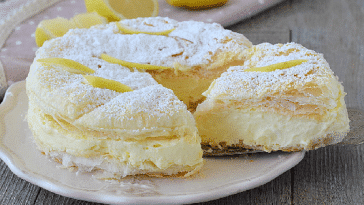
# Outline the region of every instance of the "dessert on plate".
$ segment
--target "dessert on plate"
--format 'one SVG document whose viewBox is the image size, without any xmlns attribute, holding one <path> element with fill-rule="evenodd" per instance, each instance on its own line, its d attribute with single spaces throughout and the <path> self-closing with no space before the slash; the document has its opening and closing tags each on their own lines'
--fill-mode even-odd
<svg viewBox="0 0 364 205">
<path fill-rule="evenodd" d="M 340 142 L 349 130 L 349 122 L 344 99 L 345 93 L 342 86 L 322 55 L 295 43 L 273 45 L 266 43 L 254 46 L 243 35 L 226 30 L 219 25 L 192 21 L 180 22 L 167 18 L 154 17 L 123 20 L 90 28 L 71 30 L 62 37 L 47 41 L 37 52 L 26 81 L 26 89 L 29 100 L 28 122 L 36 143 L 41 151 L 66 167 L 74 167 L 81 171 L 103 170 L 104 177 L 116 178 L 140 174 L 155 176 L 188 176 L 197 172 L 203 165 L 202 154 L 208 155 L 233 154 L 248 151 L 292 151 L 309 150 Z"/>
<path fill-rule="evenodd" d="M 344 99 L 345 93 L 343 87 L 322 55 L 295 43 L 280 44 L 272 45 L 268 43 L 264 43 L 243 51 L 247 58 L 243 66 L 232 67 L 213 82 L 207 91 L 202 94 L 207 97 L 203 103 L 199 104 L 194 115 L 199 132 L 202 139 L 202 145 L 209 148 L 211 152 L 232 148 L 242 148 L 269 152 L 278 150 L 291 151 L 310 150 L 342 141 L 349 130 L 349 121 Z"/>
</svg>

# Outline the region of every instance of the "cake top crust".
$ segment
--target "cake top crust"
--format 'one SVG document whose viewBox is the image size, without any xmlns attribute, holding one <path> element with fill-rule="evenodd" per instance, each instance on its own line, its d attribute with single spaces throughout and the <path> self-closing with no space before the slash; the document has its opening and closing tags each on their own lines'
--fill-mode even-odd
<svg viewBox="0 0 364 205">
<path fill-rule="evenodd" d="M 133 101 L 124 101 L 125 106 L 128 107 L 128 112 L 143 112 L 159 118 L 163 115 L 169 117 L 173 114 L 183 116 L 188 112 L 185 105 L 168 89 L 161 86 L 147 73 L 129 69 L 120 65 L 109 63 L 100 58 L 101 53 L 105 53 L 119 59 L 134 62 L 170 66 L 177 62 L 193 65 L 208 63 L 212 56 L 217 50 L 239 45 L 238 40 L 223 41 L 238 34 L 244 40 L 245 36 L 223 29 L 219 24 L 208 24 L 197 22 L 180 22 L 167 18 L 156 17 L 158 18 L 145 18 L 126 20 L 119 22 L 135 29 L 146 31 L 155 31 L 175 28 L 175 30 L 167 36 L 140 34 L 122 34 L 115 23 L 97 26 L 90 29 L 75 29 L 70 31 L 62 37 L 49 40 L 38 50 L 27 79 L 28 92 L 32 92 L 39 103 L 44 103 L 42 107 L 51 113 L 60 115 L 66 120 L 71 122 L 96 109 L 106 114 L 109 113 L 108 117 L 118 121 L 123 119 L 116 119 L 115 115 L 111 115 L 106 108 L 109 107 L 110 111 L 116 107 L 111 104 L 117 99 L 121 99 L 125 96 L 132 96 Z M 135 91 L 128 93 L 118 93 L 111 90 L 96 88 L 84 82 L 82 75 L 68 72 L 57 65 L 47 66 L 36 61 L 40 59 L 53 57 L 71 59 L 96 71 L 93 75 L 121 82 Z M 188 122 L 194 124 L 194 119 L 190 117 Z M 184 120 L 178 121 L 176 117 L 173 123 L 180 123 Z M 152 100 L 151 95 L 155 96 Z"/>
<path fill-rule="evenodd" d="M 105 53 L 115 58 L 131 62 L 172 67 L 176 64 L 191 68 L 191 66 L 208 66 L 216 52 L 227 50 L 244 49 L 252 44 L 242 35 L 225 29 L 220 25 L 215 23 L 211 24 L 193 21 L 179 22 L 168 18 L 158 17 L 130 19 L 117 22 L 133 29 L 145 31 L 161 31 L 175 28 L 172 32 L 167 35 L 129 34 L 122 33 L 115 22 L 104 25 L 98 25 L 89 29 L 73 29 L 62 37 L 49 40 L 36 52 L 36 57 L 32 65 L 27 79 L 29 92 L 33 91 L 37 98 L 47 102 L 46 106 L 55 113 L 60 114 L 68 121 L 72 121 L 107 103 L 118 95 L 130 95 L 93 87 L 84 83 L 83 75 L 70 73 L 57 66 L 46 66 L 36 61 L 42 58 L 64 58 L 78 62 L 94 70 L 93 75 L 117 81 L 128 86 L 135 91 L 143 89 L 147 91 L 145 95 L 152 93 L 158 83 L 146 72 L 130 69 L 120 65 L 107 62 L 101 59 L 100 55 Z M 152 112 L 151 108 L 156 109 L 156 102 L 150 101 L 144 101 L 145 108 Z M 175 96 L 168 88 L 162 88 L 158 90 L 168 96 Z M 165 113 L 174 109 L 177 104 L 159 108 Z M 180 102 L 177 110 L 186 109 L 184 103 Z"/>
<path fill-rule="evenodd" d="M 333 81 L 337 80 L 323 56 L 323 55 L 315 52 L 295 43 L 279 44 L 274 45 L 267 43 L 262 43 L 244 51 L 248 57 L 243 66 L 238 66 L 230 67 L 227 72 L 223 73 L 221 77 L 215 80 L 207 91 L 202 94 L 210 98 L 231 100 L 256 99 L 260 99 L 267 96 L 282 95 L 287 94 L 285 92 L 294 90 L 300 92 L 308 88 L 315 88 L 331 86 Z M 243 71 L 250 68 L 267 66 L 293 60 L 305 60 L 306 62 L 284 69 L 279 69 L 269 72 L 263 72 Z M 334 96 L 338 91 L 333 87 L 332 92 Z M 309 93 L 315 95 L 318 93 Z"/>
<path fill-rule="evenodd" d="M 101 131 L 110 131 L 121 134 L 125 133 L 127 137 L 140 138 L 164 136 L 171 136 L 171 133 L 179 129 L 183 132 L 188 130 L 188 133 L 197 133 L 192 115 L 187 110 L 185 105 L 174 95 L 172 90 L 167 89 L 160 85 L 154 85 L 131 92 L 122 93 L 103 105 L 82 116 L 73 123 L 77 125 L 85 127 L 89 129 Z"/>
<path fill-rule="evenodd" d="M 87 63 L 90 56 L 97 58 L 103 53 L 122 60 L 138 63 L 157 65 L 172 67 L 177 63 L 185 67 L 190 67 L 200 65 L 207 65 L 211 63 L 212 59 L 216 52 L 228 50 L 242 50 L 251 46 L 251 42 L 242 35 L 225 29 L 221 25 L 214 23 L 210 24 L 201 22 L 190 21 L 180 22 L 164 17 L 154 17 L 152 18 L 142 18 L 122 20 L 119 23 L 134 29 L 144 31 L 161 31 L 175 28 L 172 32 L 167 35 L 131 34 L 123 34 L 118 28 L 115 22 L 110 23 L 106 25 L 100 25 L 87 29 L 77 29 L 71 30 L 61 38 L 55 39 L 45 43 L 44 48 L 39 50 L 36 54 L 48 57 L 57 56 Z M 52 52 L 49 51 L 48 47 L 63 47 Z"/>
</svg>

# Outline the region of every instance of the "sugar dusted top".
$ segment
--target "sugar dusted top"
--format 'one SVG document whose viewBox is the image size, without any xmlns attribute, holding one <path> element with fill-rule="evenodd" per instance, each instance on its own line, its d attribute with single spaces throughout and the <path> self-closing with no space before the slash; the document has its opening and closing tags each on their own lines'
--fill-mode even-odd
<svg viewBox="0 0 364 205">
<path fill-rule="evenodd" d="M 330 82 L 334 76 L 322 54 L 317 53 L 311 50 L 305 48 L 301 45 L 295 43 L 279 44 L 274 45 L 267 43 L 263 43 L 246 50 L 246 54 L 251 57 L 244 63 L 244 66 L 240 66 L 232 67 L 219 78 L 213 82 L 208 91 L 205 92 L 204 95 L 212 98 L 238 100 L 249 98 L 254 99 L 258 99 L 269 94 L 271 95 L 283 92 L 288 89 L 295 89 L 299 90 L 312 86 L 324 85 Z M 261 67 L 297 59 L 305 59 L 308 61 L 301 64 L 286 69 L 269 72 L 246 72 L 243 70 L 253 67 Z"/>
<path fill-rule="evenodd" d="M 105 104 L 118 95 L 130 95 L 128 94 L 120 94 L 110 90 L 96 88 L 84 83 L 83 76 L 76 74 L 71 74 L 57 66 L 49 67 L 36 62 L 39 58 L 64 58 L 74 60 L 96 71 L 93 75 L 118 81 L 128 86 L 135 91 L 142 89 L 153 89 L 154 85 L 159 84 L 147 73 L 127 68 L 117 64 L 109 63 L 101 59 L 100 55 L 104 53 L 121 60 L 138 63 L 173 67 L 178 64 L 185 69 L 190 69 L 194 66 L 208 68 L 215 54 L 221 51 L 241 51 L 252 45 L 243 35 L 225 29 L 219 25 L 192 21 L 180 22 L 168 18 L 156 17 L 123 20 L 119 23 L 136 30 L 147 31 L 160 31 L 174 29 L 169 35 L 123 34 L 115 23 L 104 25 L 98 25 L 89 29 L 77 29 L 71 30 L 62 37 L 48 40 L 37 52 L 27 80 L 34 83 L 28 83 L 29 90 L 33 90 L 35 95 L 40 99 L 47 99 L 49 104 L 42 107 L 49 108 L 49 112 L 58 111 L 70 121 L 75 120 L 88 113 L 96 108 Z M 159 89 L 160 92 L 165 91 L 169 95 L 173 95 L 165 89 Z M 169 109 L 173 106 L 168 106 L 164 109 Z M 149 101 L 144 104 L 154 103 Z"/>
<path fill-rule="evenodd" d="M 175 124 L 181 122 L 173 117 L 171 113 L 177 113 L 182 114 L 187 111 L 185 105 L 175 97 L 172 91 L 161 86 L 156 87 L 157 83 L 148 73 L 130 70 L 122 66 L 106 62 L 100 58 L 101 53 L 105 53 L 119 59 L 134 62 L 170 66 L 178 63 L 188 66 L 210 64 L 215 53 L 219 51 L 239 49 L 250 46 L 250 42 L 242 35 L 224 29 L 219 24 L 209 24 L 191 21 L 185 22 L 178 22 L 168 18 L 156 18 L 145 18 L 126 20 L 119 22 L 134 29 L 146 31 L 161 31 L 176 28 L 168 36 L 140 34 L 122 34 L 114 23 L 94 27 L 90 29 L 76 29 L 72 30 L 62 37 L 47 41 L 38 51 L 27 80 L 29 91 L 34 93 L 38 100 L 47 99 L 46 103 L 42 107 L 50 113 L 61 114 L 65 120 L 72 122 L 94 111 L 98 110 L 105 114 L 109 113 L 106 108 L 118 99 L 123 99 L 127 96 L 131 95 L 135 102 L 127 105 L 129 111 L 143 110 L 149 115 L 153 114 L 158 118 L 164 115 L 174 120 L 168 121 Z M 46 66 L 36 61 L 41 58 L 50 58 L 53 57 L 71 59 L 96 71 L 93 75 L 118 81 L 132 88 L 135 91 L 128 93 L 118 93 L 111 90 L 96 88 L 85 83 L 82 75 L 70 73 L 58 66 Z M 147 96 L 153 95 L 160 96 L 158 102 Z M 114 115 L 109 115 L 107 118 L 117 120 Z M 130 108 L 134 105 L 139 105 L 137 110 Z M 169 100 L 165 103 L 161 98 Z M 163 107 L 160 103 L 164 102 Z"/>
<path fill-rule="evenodd" d="M 161 31 L 176 28 L 168 36 L 160 35 L 134 34 L 126 35 L 120 32 L 115 23 L 111 23 L 107 25 L 101 25 L 88 29 L 78 29 L 72 30 L 63 37 L 52 42 L 52 47 L 59 45 L 64 45 L 61 52 L 59 49 L 46 55 L 69 58 L 81 61 L 89 61 L 82 58 L 85 57 L 88 59 L 91 56 L 97 58 L 103 53 L 105 53 L 119 59 L 138 63 L 160 65 L 171 67 L 177 63 L 186 66 L 207 65 L 211 62 L 214 55 L 219 51 L 227 51 L 242 50 L 251 46 L 251 42 L 242 35 L 225 29 L 220 25 L 215 23 L 210 24 L 192 21 L 178 22 L 168 18 L 156 17 L 154 18 L 143 18 L 123 20 L 120 23 L 137 30 L 148 31 Z M 37 52 L 42 55 L 44 48 Z M 45 44 L 45 48 L 51 45 Z"/>
<path fill-rule="evenodd" d="M 197 132 L 192 115 L 188 112 L 186 106 L 174 95 L 172 90 L 167 89 L 160 85 L 154 85 L 131 92 L 124 93 L 117 96 L 110 101 L 77 119 L 74 123 L 92 130 L 105 131 L 111 131 L 127 138 L 134 137 L 140 138 L 151 137 L 151 135 L 173 137 L 172 133 L 178 130 L 184 132 L 188 130 L 195 133 Z"/>
</svg>

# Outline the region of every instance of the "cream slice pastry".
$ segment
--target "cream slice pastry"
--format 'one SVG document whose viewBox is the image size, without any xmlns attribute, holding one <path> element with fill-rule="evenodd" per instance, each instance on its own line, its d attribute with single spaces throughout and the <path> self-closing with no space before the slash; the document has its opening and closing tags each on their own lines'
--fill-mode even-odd
<svg viewBox="0 0 364 205">
<path fill-rule="evenodd" d="M 243 66 L 232 67 L 219 78 L 214 81 L 207 91 L 202 94 L 207 97 L 203 103 L 199 104 L 194 115 L 202 141 L 202 145 L 211 152 L 232 148 L 241 148 L 265 151 L 293 151 L 310 150 L 342 141 L 349 130 L 349 121 L 344 99 L 345 93 L 343 87 L 322 55 L 295 43 L 279 44 L 273 45 L 266 42 L 252 47 L 244 52 L 248 57 Z"/>
<path fill-rule="evenodd" d="M 192 91 L 200 85 L 199 79 L 204 82 L 211 81 L 231 63 L 241 62 L 243 58 L 241 52 L 251 43 L 242 35 L 225 30 L 220 25 L 191 22 L 179 22 L 166 18 L 155 17 L 129 20 L 97 26 L 89 29 L 73 29 L 62 37 L 47 41 L 37 52 L 26 81 L 26 89 L 29 100 L 28 122 L 38 148 L 44 153 L 67 167 L 75 167 L 81 171 L 101 170 L 108 177 L 116 178 L 132 175 L 143 174 L 157 176 L 188 176 L 197 172 L 203 164 L 201 142 L 193 116 L 186 105 L 179 99 L 178 88 L 185 86 L 195 86 L 189 94 L 195 96 L 204 89 L 200 88 L 198 92 Z M 172 74 L 171 79 L 181 77 L 178 73 L 197 73 L 196 84 L 176 85 L 183 82 L 177 80 L 172 90 L 163 86 L 163 80 L 158 80 L 157 73 L 164 78 L 165 72 Z M 201 83 L 204 87 L 208 88 L 208 83 Z M 143 32 L 135 33 L 136 29 Z M 189 24 L 195 26 L 193 30 Z"/>
</svg>

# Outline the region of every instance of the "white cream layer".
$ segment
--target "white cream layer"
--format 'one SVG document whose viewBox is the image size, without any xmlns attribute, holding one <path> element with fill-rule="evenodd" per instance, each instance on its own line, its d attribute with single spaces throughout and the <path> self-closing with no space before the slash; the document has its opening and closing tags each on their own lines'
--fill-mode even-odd
<svg viewBox="0 0 364 205">
<path fill-rule="evenodd" d="M 196 123 L 203 143 L 208 143 L 213 146 L 217 146 L 221 143 L 231 146 L 237 144 L 264 150 L 268 152 L 278 150 L 300 150 L 304 149 L 308 150 L 320 147 L 325 145 L 326 138 L 329 138 L 329 144 L 333 144 L 342 141 L 348 130 L 347 113 L 345 106 L 341 106 L 331 112 L 321 121 L 302 117 L 283 115 L 279 113 L 259 111 L 251 108 L 239 109 L 232 108 L 222 109 L 217 108 L 207 111 L 203 110 L 204 106 L 200 106 L 195 114 Z M 205 101 L 205 107 L 207 102 Z"/>
<path fill-rule="evenodd" d="M 189 172 L 193 171 L 201 166 L 203 162 L 202 156 L 202 152 L 198 136 L 188 136 L 174 137 L 159 139 L 129 140 L 130 141 L 123 140 L 105 139 L 85 137 L 81 137 L 80 133 L 68 132 L 64 131 L 58 124 L 44 117 L 43 113 L 33 105 L 31 103 L 28 113 L 28 120 L 36 142 L 40 149 L 47 153 L 52 152 L 67 153 L 71 156 L 92 159 L 101 157 L 106 162 L 113 162 L 115 167 L 123 167 L 123 169 L 115 170 L 116 173 L 123 171 L 125 177 L 125 167 L 129 167 L 135 171 L 126 174 L 127 175 L 136 173 L 136 169 L 143 173 L 161 173 L 167 174 L 162 170 L 170 170 L 174 167 L 179 167 L 178 172 L 171 174 L 176 174 L 180 172 Z"/>
</svg>

